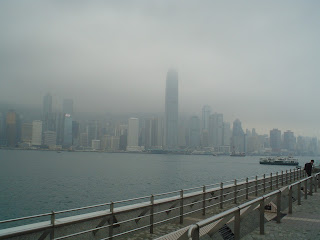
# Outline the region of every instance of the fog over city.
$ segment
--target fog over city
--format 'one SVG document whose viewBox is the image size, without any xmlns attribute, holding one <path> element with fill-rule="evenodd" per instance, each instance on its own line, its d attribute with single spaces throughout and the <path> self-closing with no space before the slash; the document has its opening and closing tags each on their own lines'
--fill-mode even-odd
<svg viewBox="0 0 320 240">
<path fill-rule="evenodd" d="M 319 85 L 320 67 L 319 31 L 320 27 L 319 1 L 171 1 L 167 0 L 157 1 L 144 0 L 138 1 L 10 1 L 0 1 L 0 102 L 20 104 L 41 105 L 43 96 L 49 92 L 57 98 L 73 98 L 76 111 L 121 113 L 130 112 L 164 112 L 164 105 L 166 76 L 168 69 L 175 68 L 179 75 L 179 112 L 201 115 L 201 108 L 205 105 L 211 106 L 213 112 L 223 113 L 226 121 L 232 122 L 238 117 L 245 128 L 255 128 L 263 134 L 274 128 L 294 131 L 296 135 L 320 136 Z"/>
</svg>

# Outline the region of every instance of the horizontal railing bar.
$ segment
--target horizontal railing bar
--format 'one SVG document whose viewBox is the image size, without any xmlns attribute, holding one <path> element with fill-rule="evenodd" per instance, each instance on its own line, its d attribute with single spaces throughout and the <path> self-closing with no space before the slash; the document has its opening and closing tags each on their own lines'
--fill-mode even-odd
<svg viewBox="0 0 320 240">
<path fill-rule="evenodd" d="M 126 202 L 139 200 L 144 199 L 150 198 L 150 196 L 142 196 L 144 197 L 140 197 L 124 200 L 115 201 L 113 202 L 114 204 L 118 203 L 122 203 Z"/>
<path fill-rule="evenodd" d="M 178 190 L 170 192 L 155 194 L 153 195 L 154 197 L 159 196 L 167 195 L 175 193 L 178 193 L 182 190 Z"/>
<path fill-rule="evenodd" d="M 41 217 L 52 215 L 52 213 L 45 213 L 43 214 L 33 215 L 31 216 L 23 217 L 12 219 L 4 220 L 0 221 L 0 225 L 2 223 L 7 223 L 16 221 L 29 219 Z"/>
<path fill-rule="evenodd" d="M 65 210 L 60 211 L 56 211 L 55 214 L 59 214 L 64 213 L 75 211 L 83 210 L 97 207 L 106 206 L 110 205 L 110 203 L 102 203 L 104 204 L 99 204 L 90 206 L 77 208 Z"/>
</svg>

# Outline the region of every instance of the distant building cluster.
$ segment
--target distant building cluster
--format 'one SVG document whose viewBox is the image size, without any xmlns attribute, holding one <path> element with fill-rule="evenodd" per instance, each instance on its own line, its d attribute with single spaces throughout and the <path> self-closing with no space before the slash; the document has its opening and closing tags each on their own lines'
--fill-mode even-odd
<svg viewBox="0 0 320 240">
<path fill-rule="evenodd" d="M 63 99 L 61 111 L 54 111 L 52 105 L 53 101 L 52 96 L 48 93 L 43 98 L 41 115 L 39 119 L 27 119 L 21 114 L 13 110 L 0 113 L 0 146 L 13 148 L 36 149 L 67 150 L 101 151 L 116 152 L 139 152 L 146 151 L 153 152 L 170 151 L 179 153 L 208 152 L 216 154 L 244 153 L 255 155 L 271 154 L 278 155 L 318 155 L 319 149 L 317 138 L 313 138 L 300 136 L 296 137 L 293 132 L 289 130 L 282 133 L 279 129 L 270 129 L 270 134 L 260 135 L 253 129 L 244 131 L 240 119 L 235 119 L 232 125 L 228 122 L 224 121 L 223 114 L 212 112 L 211 107 L 207 105 L 203 106 L 200 116 L 183 116 L 179 114 L 178 73 L 174 70 L 169 70 L 166 77 L 165 100 L 165 114 L 124 117 L 98 117 L 88 116 L 84 117 L 79 113 L 74 113 L 73 99 Z"/>
</svg>

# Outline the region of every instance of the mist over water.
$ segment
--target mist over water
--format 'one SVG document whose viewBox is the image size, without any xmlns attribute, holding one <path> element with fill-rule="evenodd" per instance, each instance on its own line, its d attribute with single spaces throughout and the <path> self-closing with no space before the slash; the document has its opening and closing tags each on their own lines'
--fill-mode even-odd
<svg viewBox="0 0 320 240">
<path fill-rule="evenodd" d="M 290 168 L 285 166 L 264 166 L 259 164 L 259 157 L 247 157 L 241 158 L 225 156 L 205 156 L 154 154 L 98 153 L 68 152 L 24 151 L 0 150 L 0 220 L 67 209 L 138 197 L 167 192 L 210 184 L 258 175 L 280 172 Z M 310 157 L 299 157 L 300 166 L 311 159 Z"/>
</svg>

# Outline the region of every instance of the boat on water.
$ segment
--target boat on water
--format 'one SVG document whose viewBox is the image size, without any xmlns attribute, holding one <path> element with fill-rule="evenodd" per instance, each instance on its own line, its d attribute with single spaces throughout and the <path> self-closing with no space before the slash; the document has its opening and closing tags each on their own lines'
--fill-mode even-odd
<svg viewBox="0 0 320 240">
<path fill-rule="evenodd" d="M 229 155 L 232 157 L 244 157 L 247 155 L 243 152 L 241 152 L 237 153 L 233 152 Z"/>
<path fill-rule="evenodd" d="M 217 155 L 210 151 L 209 151 L 193 150 L 195 151 L 191 152 L 191 155 L 211 155 L 215 156 Z"/>
<path fill-rule="evenodd" d="M 298 159 L 291 157 L 293 156 L 289 156 L 287 157 L 264 157 L 260 158 L 260 164 L 271 165 L 286 165 L 295 166 L 299 165 Z"/>
</svg>

